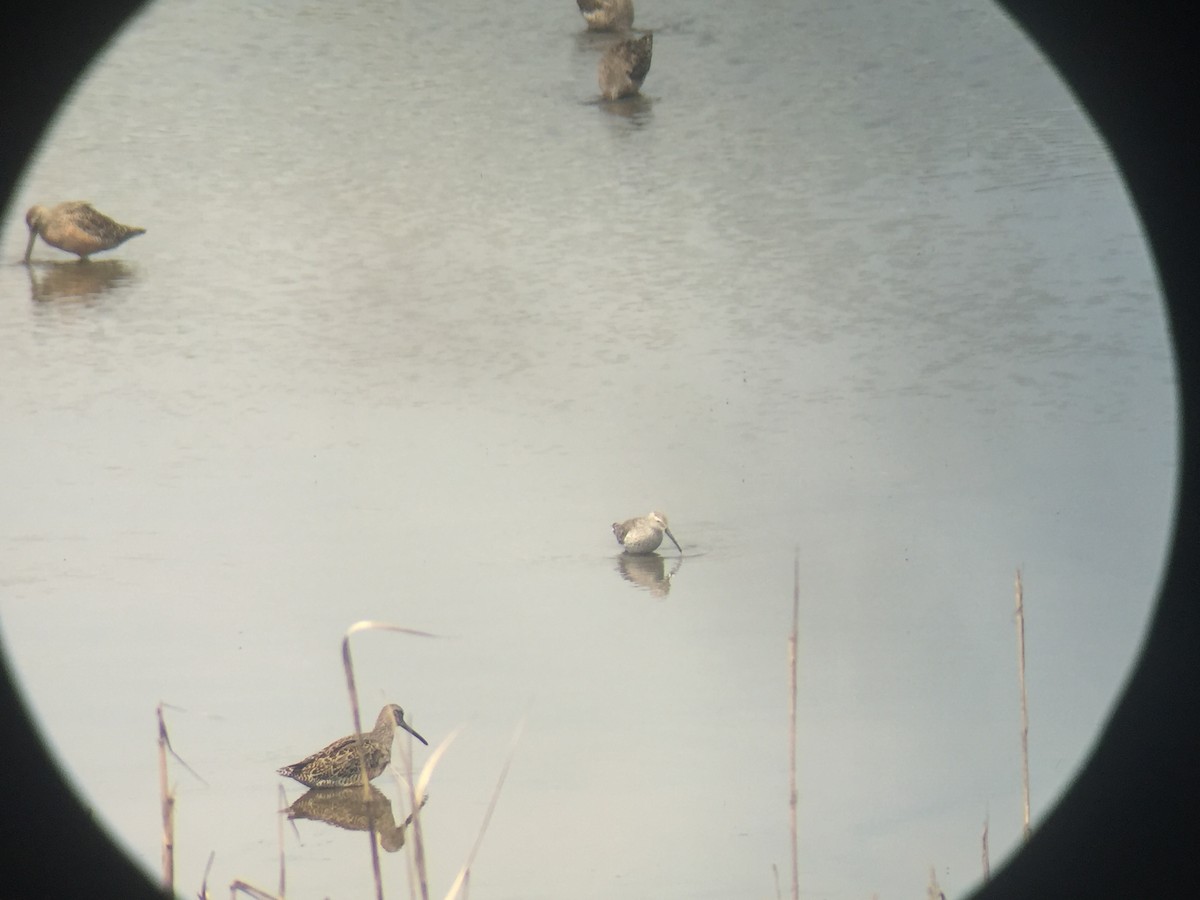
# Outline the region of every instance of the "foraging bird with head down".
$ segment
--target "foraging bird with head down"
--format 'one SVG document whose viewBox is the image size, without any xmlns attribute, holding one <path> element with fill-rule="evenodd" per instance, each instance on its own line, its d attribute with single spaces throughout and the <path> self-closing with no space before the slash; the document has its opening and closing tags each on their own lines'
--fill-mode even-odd
<svg viewBox="0 0 1200 900">
<path fill-rule="evenodd" d="M 279 768 L 278 773 L 315 788 L 347 787 L 360 783 L 362 770 L 355 734 L 338 739 L 297 763 Z M 368 781 L 382 773 L 391 761 L 391 750 L 397 724 L 427 746 L 427 741 L 406 722 L 402 708 L 395 704 L 388 704 L 381 709 L 373 730 L 362 734 L 362 747 Z"/>
<path fill-rule="evenodd" d="M 663 512 L 653 511 L 646 516 L 634 518 L 623 522 L 614 522 L 611 529 L 626 553 L 635 554 L 650 554 L 660 546 L 664 533 L 674 544 L 682 555 L 682 550 L 669 528 L 666 516 Z"/>
<path fill-rule="evenodd" d="M 637 94 L 651 66 L 653 43 L 653 33 L 647 33 L 639 38 L 628 38 L 613 44 L 602 56 L 598 66 L 598 81 L 603 99 L 610 101 Z"/>
<path fill-rule="evenodd" d="M 87 201 L 69 201 L 49 207 L 34 205 L 27 211 L 26 220 L 30 235 L 23 261 L 29 262 L 36 238 L 40 235 L 47 244 L 76 255 L 84 262 L 92 254 L 113 249 L 133 237 L 145 233 L 146 229 L 121 224 L 96 210 Z"/>
<path fill-rule="evenodd" d="M 577 5 L 587 24 L 588 30 L 595 31 L 628 30 L 632 25 L 634 14 L 632 0 L 577 0 Z"/>
</svg>

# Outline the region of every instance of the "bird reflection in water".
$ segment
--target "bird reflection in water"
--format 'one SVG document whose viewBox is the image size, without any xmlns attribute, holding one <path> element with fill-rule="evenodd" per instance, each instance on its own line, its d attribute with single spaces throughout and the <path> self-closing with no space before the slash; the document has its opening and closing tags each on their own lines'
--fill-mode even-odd
<svg viewBox="0 0 1200 900">
<path fill-rule="evenodd" d="M 300 819 L 324 822 L 340 829 L 351 831 L 373 831 L 377 836 L 381 847 L 387 852 L 396 852 L 404 846 L 406 830 L 412 820 L 411 814 L 400 825 L 396 824 L 391 803 L 385 794 L 372 784 L 365 799 L 361 784 L 352 787 L 311 789 L 290 805 L 286 810 L 288 818 L 294 821 Z M 424 807 L 428 797 L 422 799 L 420 807 Z"/>
<path fill-rule="evenodd" d="M 28 266 L 32 300 L 40 304 L 59 301 L 84 301 L 93 300 L 131 280 L 135 271 L 130 265 L 118 259 L 108 259 L 80 265 L 76 262 L 42 262 Z"/>
<path fill-rule="evenodd" d="M 647 591 L 657 598 L 665 598 L 670 590 L 672 580 L 682 564 L 683 557 L 676 557 L 670 573 L 666 571 L 666 559 L 658 554 L 640 555 L 632 555 L 622 552 L 617 558 L 616 569 L 624 579 L 639 588 Z"/>
<path fill-rule="evenodd" d="M 642 128 L 650 122 L 653 109 L 653 101 L 649 98 L 639 93 L 625 98 L 618 102 L 607 102 L 600 99 L 596 104 L 602 111 L 616 120 L 620 120 L 621 127 L 628 128 Z"/>
</svg>

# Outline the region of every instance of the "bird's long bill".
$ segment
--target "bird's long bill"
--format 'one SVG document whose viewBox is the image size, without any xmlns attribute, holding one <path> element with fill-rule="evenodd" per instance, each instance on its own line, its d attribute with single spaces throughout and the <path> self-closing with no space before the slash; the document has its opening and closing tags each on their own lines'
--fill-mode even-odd
<svg viewBox="0 0 1200 900">
<path fill-rule="evenodd" d="M 664 529 L 664 533 L 668 536 L 675 545 L 682 556 L 682 549 L 673 535 L 669 528 Z"/>
<path fill-rule="evenodd" d="M 402 718 L 401 718 L 398 724 L 405 730 L 418 739 L 424 745 L 428 746 L 428 742 L 418 733 Z"/>
<path fill-rule="evenodd" d="M 30 228 L 30 236 L 24 256 L 24 262 L 28 263 L 31 257 L 32 252 L 38 233 L 35 228 Z"/>
</svg>

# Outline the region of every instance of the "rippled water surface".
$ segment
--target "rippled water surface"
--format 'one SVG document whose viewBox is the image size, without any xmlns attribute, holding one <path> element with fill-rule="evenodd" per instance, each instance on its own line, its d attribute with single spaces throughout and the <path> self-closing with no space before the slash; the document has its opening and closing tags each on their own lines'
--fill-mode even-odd
<svg viewBox="0 0 1200 900">
<path fill-rule="evenodd" d="M 509 752 L 513 763 L 471 875 L 472 897 L 768 897 L 789 880 L 787 648 L 795 556 L 799 554 L 798 864 L 803 897 L 921 896 L 932 865 L 947 896 L 963 895 L 980 877 L 980 833 L 987 818 L 993 864 L 1020 844 L 1021 806 L 1013 578 L 1020 566 L 1025 584 L 1031 790 L 1035 827 L 1084 758 L 1138 652 L 1169 538 L 1176 467 L 1174 383 L 1163 309 L 1140 229 L 1105 147 L 1052 71 L 1001 13 L 982 3 L 714 4 L 640 0 L 636 24 L 655 30 L 654 63 L 638 100 L 598 104 L 594 68 L 607 39 L 586 34 L 572 3 L 189 4 L 156 2 L 101 57 L 62 110 L 3 220 L 0 275 L 0 462 L 9 476 L 0 513 L 0 620 L 7 655 L 64 770 L 132 855 L 157 878 L 160 843 L 154 709 L 163 700 L 174 748 L 197 775 L 175 763 L 178 893 L 195 896 L 211 851 L 210 891 L 239 878 L 269 888 L 277 877 L 278 768 L 351 730 L 338 644 L 350 623 L 369 618 L 435 633 L 437 640 L 372 631 L 353 638 L 365 717 L 396 701 L 434 746 L 461 728 L 436 770 L 422 819 L 433 892 L 441 897 L 466 858 Z M 370 891 L 366 836 L 304 819 L 284 831 L 289 897 L 359 897 Z M 84 266 L 42 243 L 24 268 L 24 208 L 78 197 L 149 233 Z M 609 522 L 664 509 L 682 546 L 641 562 L 619 556 Z M 405 855 L 392 831 L 381 853 L 387 896 L 403 894 Z M 405 816 L 394 775 L 376 781 L 398 826 Z"/>
</svg>

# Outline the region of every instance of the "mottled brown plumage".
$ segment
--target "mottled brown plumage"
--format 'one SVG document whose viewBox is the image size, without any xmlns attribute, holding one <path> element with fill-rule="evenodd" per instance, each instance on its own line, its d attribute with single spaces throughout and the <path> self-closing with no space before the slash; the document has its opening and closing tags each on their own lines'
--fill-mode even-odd
<svg viewBox="0 0 1200 900">
<path fill-rule="evenodd" d="M 354 734 L 339 739 L 299 762 L 279 769 L 278 773 L 314 788 L 345 787 L 360 783 L 362 771 Z M 402 708 L 395 704 L 389 704 L 381 709 L 373 731 L 362 734 L 363 755 L 365 759 L 368 781 L 382 773 L 389 763 L 395 729 L 398 725 L 426 745 L 426 740 L 405 722 Z"/>
<path fill-rule="evenodd" d="M 94 209 L 89 202 L 82 201 L 69 201 L 48 208 L 40 205 L 32 206 L 25 215 L 30 234 L 24 259 L 29 262 L 36 238 L 40 235 L 47 244 L 76 255 L 85 260 L 92 254 L 113 249 L 132 237 L 145 233 L 145 229 L 121 224 Z"/>
<path fill-rule="evenodd" d="M 594 31 L 628 30 L 632 25 L 634 14 L 632 0 L 577 0 L 577 5 L 587 24 L 588 29 Z"/>
<path fill-rule="evenodd" d="M 653 33 L 648 33 L 641 37 L 622 40 L 612 45 L 602 56 L 598 68 L 598 79 L 602 97 L 606 100 L 613 100 L 637 94 L 651 66 L 653 43 Z"/>
</svg>

